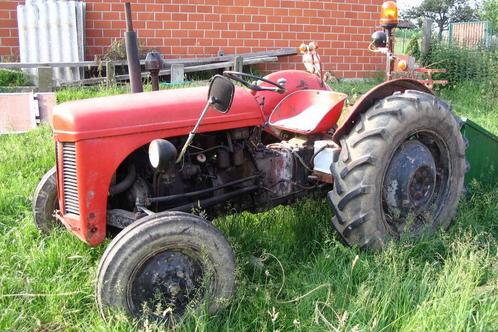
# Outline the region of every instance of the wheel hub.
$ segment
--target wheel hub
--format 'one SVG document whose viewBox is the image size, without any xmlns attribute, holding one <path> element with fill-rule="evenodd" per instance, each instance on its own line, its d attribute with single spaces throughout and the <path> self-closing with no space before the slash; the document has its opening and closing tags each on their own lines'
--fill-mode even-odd
<svg viewBox="0 0 498 332">
<path fill-rule="evenodd" d="M 164 316 L 163 313 L 172 312 L 181 316 L 189 303 L 199 294 L 202 278 L 202 269 L 200 264 L 190 257 L 183 253 L 174 251 L 165 251 L 154 256 L 144 263 L 137 273 L 132 285 L 131 296 L 133 303 L 137 310 L 141 312 L 144 310 L 144 306 L 156 314 Z"/>
<path fill-rule="evenodd" d="M 426 208 L 434 193 L 436 182 L 436 168 L 434 159 L 430 150 L 418 140 L 411 140 L 402 144 L 392 159 L 386 174 L 383 187 L 383 197 L 387 207 L 387 211 L 394 220 L 405 217 L 410 213 L 416 214 Z"/>
</svg>

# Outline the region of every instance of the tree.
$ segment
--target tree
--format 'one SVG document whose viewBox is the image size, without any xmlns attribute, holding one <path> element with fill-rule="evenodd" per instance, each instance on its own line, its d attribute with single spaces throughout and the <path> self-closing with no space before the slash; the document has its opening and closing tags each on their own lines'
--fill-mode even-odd
<svg viewBox="0 0 498 332">
<path fill-rule="evenodd" d="M 469 1 L 465 0 L 424 0 L 420 6 L 410 9 L 406 12 L 406 16 L 413 19 L 426 18 L 433 20 L 437 24 L 438 30 L 438 39 L 441 40 L 443 32 L 448 26 L 451 23 L 473 20 L 477 18 L 476 10 L 469 5 Z M 492 2 L 497 0 L 491 0 Z"/>
<path fill-rule="evenodd" d="M 498 27 L 498 1 L 494 0 L 485 0 L 482 5 L 480 15 L 481 20 L 485 21 L 489 21 L 491 25 L 491 27 L 495 32 Z"/>
</svg>

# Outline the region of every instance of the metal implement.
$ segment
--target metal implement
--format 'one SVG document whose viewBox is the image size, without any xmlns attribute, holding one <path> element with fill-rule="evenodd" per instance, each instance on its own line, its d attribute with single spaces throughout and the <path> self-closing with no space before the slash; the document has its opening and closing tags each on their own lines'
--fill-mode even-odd
<svg viewBox="0 0 498 332">
<path fill-rule="evenodd" d="M 462 135 L 468 140 L 469 145 L 466 151 L 466 158 L 470 165 L 470 168 L 465 178 L 467 187 L 471 182 L 475 180 L 484 184 L 492 186 L 498 184 L 498 137 L 478 125 L 474 122 L 466 118 L 460 118 L 463 122 L 461 129 Z"/>
</svg>

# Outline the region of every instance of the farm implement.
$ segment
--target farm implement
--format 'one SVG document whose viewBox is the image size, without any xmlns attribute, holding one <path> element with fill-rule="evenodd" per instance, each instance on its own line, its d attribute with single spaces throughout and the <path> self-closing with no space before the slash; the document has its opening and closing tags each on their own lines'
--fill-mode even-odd
<svg viewBox="0 0 498 332">
<path fill-rule="evenodd" d="M 92 247 L 101 244 L 108 233 L 114 237 L 103 255 L 97 270 L 96 297 L 99 309 L 105 318 L 112 309 L 122 310 L 129 315 L 169 321 L 182 317 L 186 310 L 205 304 L 209 313 L 214 313 L 230 299 L 235 289 L 235 258 L 229 243 L 207 219 L 235 211 L 262 211 L 306 197 L 323 194 L 334 213 L 332 224 L 345 244 L 377 250 L 406 234 L 415 237 L 449 226 L 464 188 L 466 142 L 460 131 L 461 122 L 452 112 L 449 105 L 435 96 L 424 84 L 412 79 L 392 79 L 375 87 L 360 98 L 339 122 L 347 95 L 332 90 L 324 81 L 316 46 L 312 43 L 300 47 L 307 71 L 285 70 L 260 77 L 241 72 L 227 71 L 212 78 L 208 87 L 190 88 L 140 93 L 73 102 L 59 105 L 53 116 L 53 130 L 56 148 L 56 166 L 43 177 L 36 190 L 33 202 L 34 219 L 39 229 L 46 233 L 60 224 Z M 391 67 L 391 32 L 398 19 L 391 1 L 382 10 L 385 41 L 377 46 L 386 47 Z M 496 152 L 496 140 L 470 122 L 464 122 L 463 133 L 473 143 L 489 136 L 488 148 Z M 496 158 L 496 153 L 488 152 L 487 158 Z"/>
</svg>

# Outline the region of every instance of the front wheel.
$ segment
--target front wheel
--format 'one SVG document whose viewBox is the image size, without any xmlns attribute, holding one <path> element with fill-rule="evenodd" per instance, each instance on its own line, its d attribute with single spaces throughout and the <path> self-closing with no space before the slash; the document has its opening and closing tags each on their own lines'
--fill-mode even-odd
<svg viewBox="0 0 498 332">
<path fill-rule="evenodd" d="M 55 217 L 55 211 L 58 207 L 58 203 L 56 179 L 56 168 L 52 167 L 41 179 L 34 193 L 32 204 L 33 215 L 36 227 L 44 234 L 48 234 L 53 230 L 54 226 L 59 225 Z"/>
<path fill-rule="evenodd" d="M 181 318 L 188 308 L 195 309 L 204 304 L 210 314 L 214 313 L 230 299 L 234 291 L 235 262 L 232 250 L 226 239 L 216 228 L 199 217 L 181 212 L 164 212 L 143 219 L 127 227 L 112 241 L 102 257 L 98 270 L 96 288 L 96 298 L 99 309 L 104 318 L 108 315 L 110 309 L 119 309 L 133 317 L 143 317 L 168 322 L 172 322 Z"/>
<path fill-rule="evenodd" d="M 446 228 L 454 217 L 464 186 L 465 160 L 465 145 L 457 123 L 448 105 L 432 95 L 422 92 L 409 90 L 403 93 L 397 93 L 380 101 L 361 116 L 350 133 L 340 139 L 341 151 L 330 167 L 334 178 L 334 189 L 327 195 L 335 213 L 333 225 L 347 243 L 365 248 L 381 249 L 389 239 L 405 236 L 418 237 L 424 232 L 432 233 L 439 228 Z"/>
</svg>

